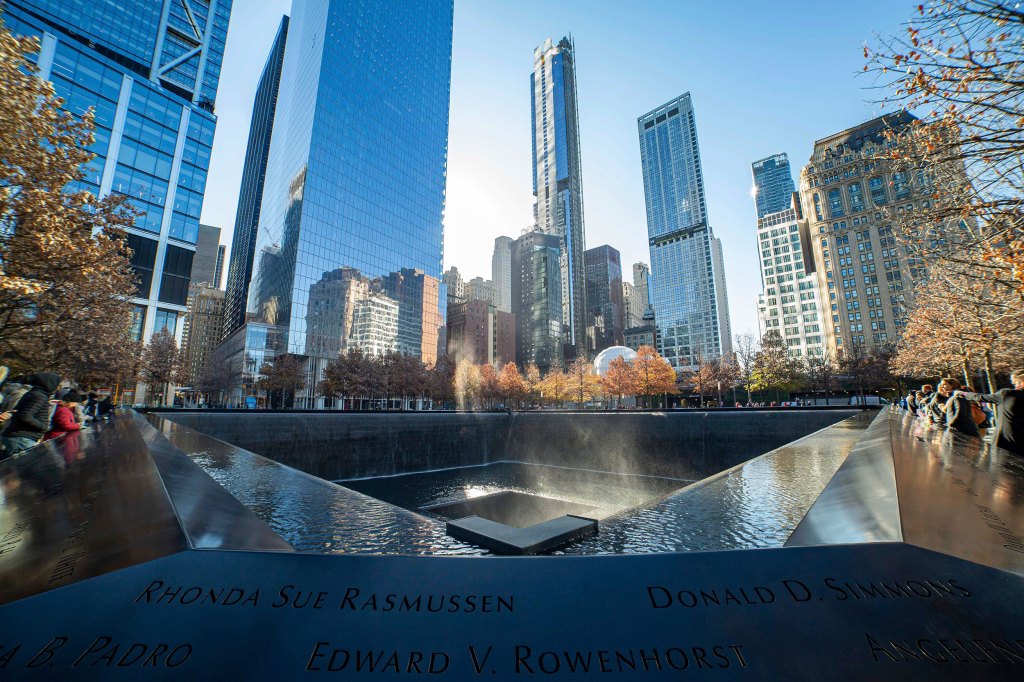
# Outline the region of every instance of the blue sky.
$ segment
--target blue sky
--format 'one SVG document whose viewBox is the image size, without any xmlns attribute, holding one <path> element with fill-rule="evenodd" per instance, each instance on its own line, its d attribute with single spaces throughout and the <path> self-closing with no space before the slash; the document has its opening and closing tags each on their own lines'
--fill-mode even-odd
<svg viewBox="0 0 1024 682">
<path fill-rule="evenodd" d="M 621 252 L 626 271 L 635 260 L 649 261 L 636 117 L 687 90 L 693 97 L 711 227 L 723 243 L 733 332 L 757 331 L 756 297 L 760 290 L 749 163 L 772 153 L 788 152 L 797 176 L 815 141 L 880 114 L 868 77 L 858 76 L 864 64 L 862 45 L 876 34 L 898 33 L 917 5 L 903 0 L 865 0 L 855 3 L 658 0 L 565 0 L 555 3 L 530 0 L 456 0 L 445 236 L 445 268 L 455 264 L 466 277 L 489 276 L 494 237 L 516 236 L 532 222 L 529 78 L 533 49 L 547 38 L 572 34 L 576 47 L 587 247 L 610 244 Z M 219 119 L 202 222 L 222 227 L 222 242 L 230 243 L 255 88 L 282 13 L 288 13 L 291 0 L 235 0 L 217 103 Z"/>
</svg>

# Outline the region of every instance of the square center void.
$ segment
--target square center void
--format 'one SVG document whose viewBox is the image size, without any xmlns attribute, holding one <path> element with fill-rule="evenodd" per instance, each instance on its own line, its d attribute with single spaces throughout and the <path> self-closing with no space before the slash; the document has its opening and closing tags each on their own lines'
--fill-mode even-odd
<svg viewBox="0 0 1024 682">
<path fill-rule="evenodd" d="M 597 507 L 530 494 L 512 491 L 500 492 L 451 503 L 421 507 L 420 510 L 441 516 L 450 520 L 476 516 L 516 528 L 525 528 L 566 515 L 571 515 L 587 517 Z"/>
</svg>

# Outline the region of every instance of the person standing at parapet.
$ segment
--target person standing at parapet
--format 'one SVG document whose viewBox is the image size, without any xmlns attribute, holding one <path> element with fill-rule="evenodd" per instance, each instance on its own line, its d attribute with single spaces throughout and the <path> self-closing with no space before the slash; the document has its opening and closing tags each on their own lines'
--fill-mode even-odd
<svg viewBox="0 0 1024 682">
<path fill-rule="evenodd" d="M 8 422 L 2 438 L 6 456 L 11 456 L 31 447 L 39 441 L 50 427 L 50 409 L 49 398 L 61 383 L 61 376 L 51 373 L 32 374 L 25 381 L 31 388 L 19 401 L 13 411 L 0 414 L 0 421 Z"/>
<path fill-rule="evenodd" d="M 1005 388 L 990 394 L 964 392 L 963 396 L 970 400 L 978 400 L 995 404 L 997 408 L 997 416 L 993 439 L 993 444 L 1016 455 L 1024 456 L 1024 368 L 1013 371 L 1011 375 L 1011 383 L 1014 388 Z"/>
<path fill-rule="evenodd" d="M 949 397 L 945 404 L 946 422 L 949 429 L 977 438 L 982 438 L 977 424 L 974 420 L 971 404 L 960 390 L 962 385 L 954 378 L 944 378 L 939 386 L 939 394 L 946 393 Z"/>
</svg>

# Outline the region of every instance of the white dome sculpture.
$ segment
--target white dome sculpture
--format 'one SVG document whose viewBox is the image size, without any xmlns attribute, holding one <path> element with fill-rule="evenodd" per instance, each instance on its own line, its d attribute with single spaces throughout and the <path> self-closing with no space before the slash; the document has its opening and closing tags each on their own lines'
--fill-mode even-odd
<svg viewBox="0 0 1024 682">
<path fill-rule="evenodd" d="M 596 357 L 593 364 L 595 372 L 600 376 L 604 376 L 607 372 L 611 362 L 620 356 L 627 362 L 631 362 L 637 357 L 637 353 L 633 349 L 623 346 L 612 346 L 601 351 Z"/>
</svg>

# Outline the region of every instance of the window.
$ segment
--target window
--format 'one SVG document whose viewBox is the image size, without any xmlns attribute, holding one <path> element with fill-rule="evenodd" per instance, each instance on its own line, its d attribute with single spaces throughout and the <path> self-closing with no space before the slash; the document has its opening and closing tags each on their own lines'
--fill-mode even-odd
<svg viewBox="0 0 1024 682">
<path fill-rule="evenodd" d="M 173 335 L 176 333 L 176 324 L 178 316 L 178 312 L 157 308 L 154 320 L 154 334 L 165 329 Z"/>
<path fill-rule="evenodd" d="M 869 180 L 869 185 L 872 201 L 876 206 L 886 205 L 887 201 L 887 197 L 883 180 L 879 177 L 874 177 Z M 880 217 L 880 214 L 876 214 L 876 219 Z"/>
<path fill-rule="evenodd" d="M 141 298 L 149 298 L 151 288 L 158 242 L 153 240 L 130 233 L 127 236 L 127 244 L 132 252 L 130 264 L 138 278 L 138 291 L 137 295 Z"/>
<path fill-rule="evenodd" d="M 135 341 L 141 341 L 144 327 L 146 308 L 143 306 L 134 306 L 131 316 L 131 325 L 130 330 L 131 338 Z"/>
<path fill-rule="evenodd" d="M 191 274 L 194 252 L 168 244 L 166 252 L 159 296 L 159 300 L 165 303 L 185 305 L 187 300 L 188 290 Z"/>
<path fill-rule="evenodd" d="M 816 219 L 819 221 L 823 220 L 820 197 L 818 193 L 813 194 L 813 200 L 815 209 Z"/>
<path fill-rule="evenodd" d="M 860 183 L 852 183 L 847 189 L 851 212 L 859 212 L 864 210 L 863 196 Z"/>
<path fill-rule="evenodd" d="M 909 183 L 905 174 L 903 173 L 893 173 L 893 184 L 894 194 L 897 199 L 901 199 L 909 196 L 910 190 Z"/>
<path fill-rule="evenodd" d="M 832 218 L 841 217 L 844 215 L 842 202 L 839 189 L 834 189 L 829 192 L 828 200 L 830 215 Z"/>
</svg>

